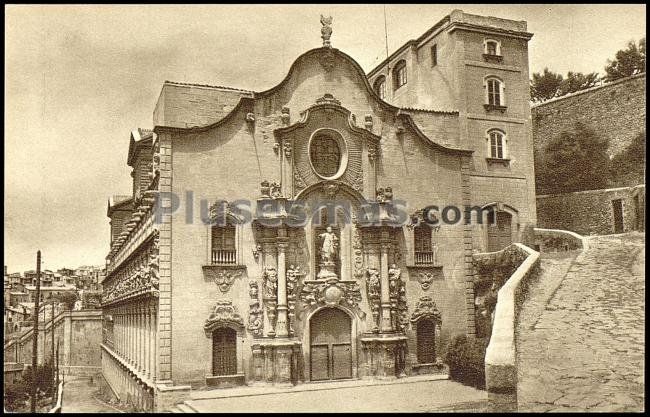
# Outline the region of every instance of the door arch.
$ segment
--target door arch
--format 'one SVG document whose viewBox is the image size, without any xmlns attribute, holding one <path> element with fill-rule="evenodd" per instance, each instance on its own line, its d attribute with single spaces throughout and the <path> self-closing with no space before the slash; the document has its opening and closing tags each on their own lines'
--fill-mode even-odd
<svg viewBox="0 0 650 417">
<path fill-rule="evenodd" d="M 509 213 L 505 211 L 495 211 L 488 213 L 488 220 L 487 231 L 488 245 L 487 252 L 494 252 L 503 249 L 512 243 L 512 230 L 513 216 Z"/>
<path fill-rule="evenodd" d="M 348 314 L 337 308 L 323 308 L 312 315 L 310 319 L 310 380 L 315 381 L 353 378 L 352 320 Z"/>
<path fill-rule="evenodd" d="M 213 358 L 212 365 L 212 372 L 213 376 L 233 375 L 237 374 L 237 331 L 228 327 L 222 327 L 214 330 L 212 334 L 213 344 L 212 354 Z"/>
</svg>

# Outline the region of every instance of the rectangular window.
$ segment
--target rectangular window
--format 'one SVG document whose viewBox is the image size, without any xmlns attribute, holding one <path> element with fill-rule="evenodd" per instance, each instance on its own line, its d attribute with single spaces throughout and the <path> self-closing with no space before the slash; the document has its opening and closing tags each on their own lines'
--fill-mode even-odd
<svg viewBox="0 0 650 417">
<path fill-rule="evenodd" d="M 212 243 L 212 264 L 236 264 L 235 226 L 226 226 L 222 227 L 218 226 L 213 226 L 211 239 Z"/>
<path fill-rule="evenodd" d="M 431 48 L 431 58 L 432 66 L 436 66 L 437 64 L 437 45 L 434 44 Z"/>
<path fill-rule="evenodd" d="M 500 83 L 496 80 L 488 80 L 488 104 L 497 106 L 501 106 L 500 89 Z"/>
<path fill-rule="evenodd" d="M 497 46 L 496 42 L 487 42 L 487 54 L 490 55 L 497 55 Z"/>
<path fill-rule="evenodd" d="M 498 135 L 493 133 L 490 137 L 491 145 L 491 157 L 493 158 L 497 158 L 502 159 L 503 157 L 503 151 L 502 138 Z"/>
</svg>

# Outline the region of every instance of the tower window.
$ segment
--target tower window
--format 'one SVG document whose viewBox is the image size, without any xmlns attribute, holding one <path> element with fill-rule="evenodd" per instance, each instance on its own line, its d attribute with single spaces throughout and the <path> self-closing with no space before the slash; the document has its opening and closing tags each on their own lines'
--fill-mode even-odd
<svg viewBox="0 0 650 417">
<path fill-rule="evenodd" d="M 493 78 L 487 80 L 487 91 L 488 97 L 487 95 L 488 100 L 487 104 L 495 106 L 502 106 L 502 93 L 501 95 L 502 83 L 498 80 Z"/>
<path fill-rule="evenodd" d="M 490 157 L 497 159 L 505 159 L 505 134 L 498 130 L 491 130 L 488 135 L 490 151 Z"/>
<path fill-rule="evenodd" d="M 436 66 L 438 61 L 437 50 L 437 45 L 434 44 L 431 48 L 431 60 L 432 66 Z"/>
<path fill-rule="evenodd" d="M 501 49 L 500 44 L 498 41 L 489 39 L 485 41 L 484 46 L 484 54 L 494 56 L 500 56 L 501 54 Z"/>
<path fill-rule="evenodd" d="M 406 61 L 402 60 L 398 62 L 393 70 L 394 83 L 395 89 L 399 88 L 407 83 L 407 76 Z"/>
</svg>

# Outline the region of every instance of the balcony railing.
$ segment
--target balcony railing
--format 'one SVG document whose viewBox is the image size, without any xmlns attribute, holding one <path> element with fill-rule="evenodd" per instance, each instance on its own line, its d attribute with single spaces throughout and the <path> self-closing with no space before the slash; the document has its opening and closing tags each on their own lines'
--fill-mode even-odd
<svg viewBox="0 0 650 417">
<path fill-rule="evenodd" d="M 415 252 L 415 264 L 418 265 L 434 265 L 436 262 L 435 255 L 433 251 L 429 251 L 425 252 Z"/>
<path fill-rule="evenodd" d="M 212 250 L 212 264 L 236 264 L 236 250 Z"/>
</svg>

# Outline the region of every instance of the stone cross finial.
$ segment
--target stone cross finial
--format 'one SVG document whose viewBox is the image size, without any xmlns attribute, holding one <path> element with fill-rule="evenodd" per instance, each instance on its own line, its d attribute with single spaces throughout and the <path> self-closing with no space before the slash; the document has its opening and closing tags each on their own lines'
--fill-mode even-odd
<svg viewBox="0 0 650 417">
<path fill-rule="evenodd" d="M 331 47 L 330 39 L 332 32 L 331 24 L 333 19 L 331 16 L 326 18 L 322 15 L 321 16 L 320 21 L 323 26 L 321 29 L 321 37 L 323 40 L 323 47 Z"/>
</svg>

